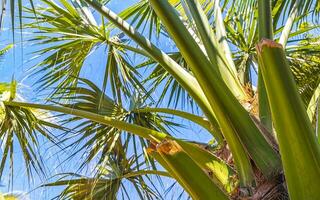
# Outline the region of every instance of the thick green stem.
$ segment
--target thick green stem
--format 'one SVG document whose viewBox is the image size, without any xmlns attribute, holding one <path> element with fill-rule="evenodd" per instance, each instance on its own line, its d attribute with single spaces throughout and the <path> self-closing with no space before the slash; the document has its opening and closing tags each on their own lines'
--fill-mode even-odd
<svg viewBox="0 0 320 200">
<path fill-rule="evenodd" d="M 271 4 L 271 0 L 259 0 L 258 3 L 258 9 L 259 17 L 258 15 L 259 31 L 259 37 L 260 39 L 264 38 L 273 40 L 273 26 L 272 19 Z"/>
<path fill-rule="evenodd" d="M 259 69 L 258 76 L 258 87 L 259 113 L 259 117 L 261 122 L 265 127 L 268 131 L 273 132 L 273 126 L 271 116 L 271 111 L 269 106 L 269 102 L 266 94 L 266 90 L 264 84 L 263 77 Z"/>
<path fill-rule="evenodd" d="M 215 184 L 209 176 L 198 164 L 194 162 L 188 154 L 182 149 L 180 145 L 173 141 L 168 140 L 161 143 L 157 146 L 155 154 L 159 154 L 161 157 L 161 162 L 165 162 L 164 167 L 168 167 L 168 170 L 184 188 L 190 195 L 193 199 L 198 200 L 227 200 L 228 198 L 226 194 Z"/>
<path fill-rule="evenodd" d="M 259 36 L 260 40 L 264 38 L 273 40 L 273 26 L 272 21 L 271 4 L 271 0 L 259 0 L 258 3 L 258 11 L 259 15 L 258 16 Z M 259 104 L 259 114 L 260 120 L 265 127 L 270 131 L 272 132 L 272 124 L 271 113 L 269 103 L 267 96 L 263 78 L 261 71 L 260 69 L 258 72 L 258 82 Z"/>
<path fill-rule="evenodd" d="M 283 166 L 290 197 L 290 199 L 295 200 L 319 199 L 320 195 L 319 184 L 320 186 L 320 147 L 318 143 L 311 124 L 295 83 L 293 76 L 287 61 L 285 53 L 281 45 L 271 40 L 262 40 L 257 47 L 257 52 L 261 65 L 261 69 L 264 79 L 266 87 L 274 124 L 279 144 Z"/>
<path fill-rule="evenodd" d="M 235 179 L 235 171 L 227 164 L 222 160 L 218 158 L 213 154 L 208 151 L 201 148 L 195 144 L 194 144 L 179 140 L 175 140 L 181 147 L 190 157 L 194 162 L 198 164 L 201 168 L 209 173 L 209 175 L 211 171 L 212 176 L 212 180 L 226 191 L 229 193 L 233 192 L 237 187 L 238 185 L 238 179 Z"/>
</svg>

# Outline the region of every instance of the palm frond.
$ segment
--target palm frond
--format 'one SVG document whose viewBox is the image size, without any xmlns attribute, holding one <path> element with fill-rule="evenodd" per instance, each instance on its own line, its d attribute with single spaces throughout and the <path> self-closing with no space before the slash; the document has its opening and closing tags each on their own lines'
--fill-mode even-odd
<svg viewBox="0 0 320 200">
<path fill-rule="evenodd" d="M 91 81 L 84 79 L 80 79 L 80 86 L 72 88 L 66 88 L 66 93 L 72 93 L 72 96 L 60 95 L 64 98 L 59 98 L 59 100 L 66 103 L 57 103 L 66 107 L 89 112 L 114 118 L 115 119 L 129 123 L 142 126 L 151 129 L 163 132 L 169 134 L 170 127 L 175 127 L 179 125 L 170 121 L 163 116 L 149 112 L 145 113 L 136 112 L 137 109 L 145 106 L 145 100 L 141 97 L 132 95 L 131 101 L 129 108 L 125 108 L 109 97 Z M 77 153 L 85 151 L 87 156 L 84 156 L 83 162 L 79 168 L 81 169 L 93 160 L 98 160 L 98 163 L 104 163 L 107 158 L 109 153 L 115 151 L 120 152 L 124 151 L 122 145 L 133 147 L 138 155 L 145 153 L 144 151 L 149 144 L 149 141 L 128 133 L 123 134 L 121 130 L 94 122 L 89 120 L 85 120 L 79 117 L 67 117 L 61 122 L 65 127 L 68 124 L 77 124 L 72 129 L 77 131 L 74 135 L 72 132 L 66 132 L 65 136 L 66 140 L 73 139 L 70 145 L 76 149 L 76 153 L 71 155 L 71 157 Z M 153 161 L 145 154 L 146 163 L 147 162 L 154 166 Z"/>
<path fill-rule="evenodd" d="M 104 81 L 104 87 L 107 87 L 107 84 L 111 84 L 113 95 L 119 99 L 123 95 L 128 95 L 133 88 L 144 89 L 139 82 L 139 74 L 132 66 L 123 48 L 119 47 L 119 44 L 126 42 L 116 35 L 111 37 L 109 31 L 103 23 L 100 27 L 94 23 L 89 22 L 87 18 L 93 18 L 84 15 L 81 11 L 66 1 L 62 0 L 58 4 L 52 1 L 48 1 L 44 0 L 46 7 L 37 7 L 36 17 L 32 16 L 28 17 L 34 22 L 25 25 L 25 28 L 30 28 L 37 31 L 30 41 L 44 47 L 34 52 L 35 55 L 40 55 L 43 60 L 33 67 L 33 75 L 39 74 L 40 78 L 37 84 L 39 91 L 52 86 L 56 88 L 51 95 L 53 95 L 64 88 L 72 87 L 76 87 L 78 83 L 77 80 L 83 68 L 88 57 L 101 46 L 108 47 L 106 59 L 107 60 Z M 26 10 L 31 13 L 31 9 Z"/>
<path fill-rule="evenodd" d="M 193 99 L 183 87 L 177 82 L 175 78 L 170 75 L 162 66 L 151 59 L 139 64 L 137 67 L 138 68 L 147 70 L 148 68 L 152 67 L 152 71 L 145 79 L 143 82 L 146 85 L 150 86 L 151 90 L 148 93 L 157 100 L 156 105 L 166 102 L 168 106 L 178 107 L 178 106 L 183 108 L 187 107 L 191 109 L 196 112 L 196 107 L 195 103 Z M 190 70 L 181 54 L 178 52 L 175 52 L 168 54 L 172 59 L 176 61 L 179 65 L 183 67 L 188 71 Z M 158 91 L 160 87 L 162 91 Z M 158 94 L 160 95 L 153 95 Z"/>
<path fill-rule="evenodd" d="M 287 50 L 289 63 L 299 90 L 299 92 L 306 106 L 308 106 L 310 100 L 318 86 L 320 82 L 320 61 L 318 57 L 320 50 L 319 46 L 320 42 L 319 38 L 311 36 L 311 38 L 307 37 L 302 39 L 295 45 L 289 46 Z"/>
<path fill-rule="evenodd" d="M 57 145 L 57 140 L 50 130 L 52 128 L 60 128 L 49 121 L 53 120 L 47 112 L 41 112 L 38 110 L 26 108 L 21 109 L 3 104 L 3 101 L 11 101 L 15 99 L 20 99 L 16 93 L 16 83 L 14 80 L 11 84 L 5 83 L 0 83 L 0 101 L 1 105 L 0 112 L 0 136 L 2 148 L 2 157 L 0 167 L 0 175 L 1 177 L 8 164 L 12 176 L 13 176 L 14 162 L 15 157 L 14 154 L 16 147 L 20 150 L 24 160 L 27 174 L 31 180 L 34 171 L 41 177 L 46 174 L 46 170 L 43 158 L 40 153 L 40 146 L 39 139 L 43 138 Z"/>
<path fill-rule="evenodd" d="M 98 27 L 88 23 L 84 17 L 69 3 L 64 0 L 60 1 L 61 6 L 52 1 L 48 1 L 44 0 L 43 2 L 48 7 L 37 7 L 36 13 L 36 17 L 32 15 L 28 17 L 35 21 L 24 26 L 27 28 L 36 29 L 35 36 L 30 40 L 39 45 L 47 45 L 43 48 L 34 52 L 35 55 L 41 55 L 46 57 L 34 67 L 34 74 L 42 74 L 38 84 L 39 89 L 43 89 L 52 86 L 56 83 L 58 83 L 58 89 L 70 86 L 76 86 L 78 77 L 81 71 L 81 69 L 86 59 L 93 50 L 101 43 L 107 40 L 106 32 Z M 32 9 L 27 9 L 27 12 L 32 13 Z M 60 35 L 58 38 L 56 34 Z M 51 35 L 53 32 L 55 35 Z"/>
<path fill-rule="evenodd" d="M 45 184 L 46 187 L 63 186 L 67 187 L 54 199 L 61 199 L 80 200 L 84 199 L 97 200 L 105 200 L 122 199 L 132 199 L 132 193 L 134 190 L 141 199 L 162 199 L 161 194 L 154 186 L 153 184 L 148 183 L 150 180 L 150 175 L 157 175 L 168 176 L 168 174 L 164 172 L 152 170 L 139 170 L 139 166 L 136 165 L 135 157 L 126 158 L 127 155 L 119 154 L 113 154 L 108 157 L 108 161 L 101 166 L 92 178 L 75 174 L 65 174 L 57 180 L 51 183 Z M 127 191 L 129 186 L 133 188 L 133 191 Z"/>
</svg>

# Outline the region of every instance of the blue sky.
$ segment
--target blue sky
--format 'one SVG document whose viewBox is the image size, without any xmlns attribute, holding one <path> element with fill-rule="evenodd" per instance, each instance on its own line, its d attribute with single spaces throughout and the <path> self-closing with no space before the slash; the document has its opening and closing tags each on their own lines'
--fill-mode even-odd
<svg viewBox="0 0 320 200">
<path fill-rule="evenodd" d="M 21 41 L 19 29 L 15 31 L 15 48 L 9 52 L 0 65 L 0 82 L 8 82 L 12 79 L 13 75 L 19 82 L 20 93 L 29 101 L 34 101 L 38 99 L 37 95 L 34 91 L 33 83 L 36 81 L 36 77 L 30 77 L 29 68 L 35 64 L 36 61 L 31 53 L 38 48 L 27 41 L 32 33 L 27 30 L 22 31 L 23 38 Z M 29 194 L 30 198 L 33 199 L 46 200 L 51 198 L 59 192 L 61 188 L 50 188 L 33 190 L 43 182 L 35 177 L 34 183 L 29 184 L 26 175 L 23 165 L 19 165 L 15 170 L 13 186 L 13 191 L 24 191 L 26 192 L 32 190 Z M 68 162 L 60 165 L 61 161 L 66 158 L 67 154 L 61 154 L 58 158 L 55 153 L 56 149 L 51 147 L 48 143 L 43 143 L 42 146 L 41 151 L 44 155 L 45 161 L 51 174 L 66 172 L 66 168 L 70 173 L 77 164 L 77 158 Z M 103 76 L 96 76 L 96 72 L 99 71 L 103 72 L 105 65 L 104 49 L 99 49 L 98 51 L 88 58 L 81 74 L 83 77 L 87 77 L 98 84 L 102 82 Z M 193 140 L 208 142 L 211 137 L 206 132 L 199 129 L 199 127 L 184 122 L 184 124 L 189 125 L 187 129 L 181 129 L 179 134 L 180 137 Z M 4 29 L 0 32 L 1 36 L 0 48 L 13 42 L 13 38 L 10 21 L 10 16 L 8 12 L 5 21 Z M 113 0 L 109 5 L 110 8 L 117 13 L 121 11 L 121 10 L 137 1 L 135 0 L 125 0 L 127 1 Z M 160 47 L 168 49 L 168 43 L 161 41 L 155 41 Z M 16 163 L 21 163 L 18 150 L 16 153 Z M 4 178 L 2 181 L 3 185 L 8 185 L 8 178 Z M 4 192 L 8 191 L 7 187 L 0 188 Z M 28 6 L 28 0 L 24 0 L 24 5 Z M 181 123 L 181 119 L 175 119 L 176 122 Z M 166 181 L 167 187 L 172 182 Z M 132 62 L 136 62 L 140 59 L 133 59 Z M 16 24 L 18 24 L 18 19 L 16 19 Z"/>
</svg>

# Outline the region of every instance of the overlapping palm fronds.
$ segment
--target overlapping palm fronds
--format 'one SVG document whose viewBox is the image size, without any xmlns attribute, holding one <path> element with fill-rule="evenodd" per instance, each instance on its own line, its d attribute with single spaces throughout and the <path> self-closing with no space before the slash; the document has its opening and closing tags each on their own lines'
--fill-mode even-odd
<svg viewBox="0 0 320 200">
<path fill-rule="evenodd" d="M 128 108 L 124 108 L 114 100 L 109 97 L 93 83 L 86 79 L 80 79 L 81 84 L 77 87 L 66 88 L 66 94 L 72 93 L 72 96 L 64 95 L 59 100 L 66 103 L 59 103 L 60 105 L 77 110 L 81 110 L 100 115 L 111 117 L 120 121 L 130 123 L 166 133 L 169 134 L 169 129 L 179 125 L 172 122 L 164 116 L 147 112 L 138 112 L 137 110 L 146 106 L 145 99 L 138 96 L 132 95 L 130 104 Z M 144 153 L 149 144 L 147 140 L 133 135 L 129 132 L 125 134 L 122 130 L 108 126 L 89 120 L 84 120 L 83 118 L 75 116 L 76 117 L 68 117 L 61 122 L 66 126 L 69 124 L 76 124 L 74 128 L 75 132 L 67 132 L 65 136 L 66 139 L 72 139 L 70 146 L 76 147 L 76 154 L 85 151 L 87 156 L 84 156 L 83 164 L 80 167 L 80 169 L 88 164 L 92 161 L 96 160 L 100 163 L 104 163 L 108 158 L 108 153 L 115 151 L 123 152 L 129 145 L 134 147 L 136 155 L 144 154 L 146 161 L 147 162 L 151 161 L 152 166 L 155 167 L 153 161 Z M 75 136 L 79 139 L 74 140 Z"/>
<path fill-rule="evenodd" d="M 108 48 L 106 56 L 102 59 L 106 60 L 106 66 L 104 79 L 104 88 L 110 83 L 112 88 L 114 97 L 120 100 L 122 95 L 128 96 L 133 89 L 144 89 L 139 83 L 139 73 L 131 66 L 130 62 L 127 58 L 126 52 L 121 45 L 126 42 L 117 35 L 111 36 L 110 30 L 103 23 L 99 26 L 94 22 L 88 21 L 88 18 L 92 18 L 92 14 L 88 9 L 86 13 L 79 13 L 77 9 L 71 3 L 62 0 L 59 5 L 52 1 L 43 1 L 47 7 L 39 7 L 36 11 L 36 16 L 27 17 L 36 21 L 25 25 L 26 28 L 30 28 L 34 30 L 36 35 L 30 40 L 38 45 L 42 45 L 41 49 L 33 53 L 37 56 L 41 55 L 42 61 L 32 68 L 36 74 L 40 74 L 41 77 L 37 84 L 39 90 L 53 86 L 57 92 L 64 88 L 77 86 L 77 80 L 83 68 L 85 68 L 87 58 L 98 49 L 102 47 Z M 32 14 L 32 9 L 26 10 Z"/>
<path fill-rule="evenodd" d="M 85 60 L 98 44 L 106 41 L 108 36 L 104 28 L 101 29 L 87 22 L 87 20 L 69 3 L 65 1 L 61 1 L 62 7 L 54 2 L 50 1 L 42 1 L 49 7 L 41 7 L 36 10 L 36 16 L 31 15 L 30 18 L 36 20 L 35 22 L 26 25 L 27 28 L 36 29 L 40 35 L 33 37 L 32 41 L 38 44 L 50 45 L 34 53 L 37 55 L 42 55 L 46 56 L 41 62 L 34 67 L 36 72 L 44 74 L 39 82 L 39 89 L 46 88 L 58 83 L 57 89 L 70 86 L 76 86 L 77 83 L 76 78 L 80 73 Z M 32 14 L 32 9 L 27 11 Z M 49 34 L 55 34 L 54 36 Z"/>
<path fill-rule="evenodd" d="M 320 82 L 320 62 L 317 56 L 314 55 L 318 54 L 316 52 L 313 56 L 311 52 L 309 55 L 303 55 L 303 56 L 296 54 L 291 54 L 292 56 L 290 60 L 290 63 L 292 63 L 292 70 L 299 88 L 300 93 L 306 105 L 310 102 L 311 98 L 315 92 Z M 317 46 L 313 46 L 315 51 L 316 50 Z"/>
<path fill-rule="evenodd" d="M 137 67 L 142 69 L 152 67 L 153 69 L 149 76 L 144 80 L 144 84 L 152 85 L 152 90 L 148 92 L 152 95 L 157 94 L 155 97 L 158 101 L 157 104 L 161 104 L 165 99 L 168 99 L 167 104 L 169 106 L 178 107 L 179 104 L 182 107 L 190 105 L 190 108 L 194 108 L 195 106 L 192 98 L 167 71 L 162 68 L 163 67 L 151 59 L 150 59 L 138 65 Z M 190 71 L 185 61 L 179 52 L 169 54 L 172 59 L 182 66 L 188 71 Z M 157 91 L 163 84 L 164 86 L 160 94 L 158 94 L 159 92 Z"/>
<path fill-rule="evenodd" d="M 162 193 L 155 188 L 156 183 L 152 183 L 152 178 L 155 180 L 153 176 L 170 176 L 166 172 L 151 170 L 142 170 L 141 166 L 137 165 L 136 156 L 127 158 L 126 156 L 118 152 L 110 152 L 108 159 L 97 171 L 94 177 L 90 178 L 76 174 L 64 174 L 57 180 L 43 186 L 67 186 L 55 199 L 61 199 L 80 200 L 84 199 L 97 200 L 130 199 L 135 199 L 131 193 L 136 192 L 140 199 L 162 199 Z M 133 187 L 129 191 L 128 187 Z"/>
<path fill-rule="evenodd" d="M 195 199 L 212 199 L 245 198 L 262 199 L 271 196 L 278 198 L 300 200 L 317 198 L 320 194 L 317 187 L 320 183 L 315 177 L 320 176 L 319 122 L 319 37 L 313 32 L 320 27 L 315 16 L 319 15 L 320 4 L 318 0 L 299 1 L 227 0 L 223 1 L 177 0 L 141 0 L 118 14 L 107 8 L 109 1 L 61 1 L 40 0 L 45 6 L 27 8 L 29 22 L 25 28 L 34 30 L 35 35 L 30 41 L 42 47 L 38 52 L 40 61 L 33 69 L 36 75 L 40 75 L 38 89 L 47 89 L 52 93 L 46 100 L 52 105 L 14 102 L 15 92 L 9 84 L 3 84 L 3 91 L 11 90 L 8 97 L 3 100 L 2 122 L 5 127 L 2 131 L 6 155 L 0 166 L 0 173 L 12 155 L 13 140 L 16 136 L 24 152 L 25 159 L 36 172 L 42 172 L 42 163 L 33 147 L 38 145 L 35 132 L 55 142 L 57 141 L 42 127 L 55 125 L 37 119 L 34 109 L 48 110 L 60 113 L 62 125 L 70 128 L 59 142 L 67 142 L 73 151 L 69 160 L 77 154 L 84 154 L 79 169 L 94 163 L 94 173 L 84 176 L 72 174 L 45 186 L 66 186 L 57 199 L 103 199 L 130 198 L 125 182 L 133 186 L 140 199 L 162 199 L 160 194 L 148 175 L 168 175 L 159 170 L 159 164 Z M 216 143 L 214 152 L 209 151 L 208 145 L 187 141 L 174 137 L 175 128 L 181 125 L 166 117 L 168 113 L 195 123 L 208 130 Z M 88 79 L 80 78 L 91 53 L 105 60 L 105 68 Z M 159 39 L 169 41 L 171 48 L 161 49 L 164 44 L 156 45 Z M 130 60 L 137 54 L 141 55 L 142 63 L 138 64 Z M 190 107 L 205 116 L 203 117 L 189 113 Z M 98 75 L 102 75 L 101 87 L 95 84 Z M 250 110 L 258 101 L 260 110 L 255 112 Z M 163 103 L 168 108 L 159 108 Z M 178 107 L 184 110 L 174 110 Z M 296 176 L 301 173 L 305 176 Z"/>
<path fill-rule="evenodd" d="M 54 144 L 58 144 L 56 139 L 49 129 L 56 128 L 62 128 L 49 121 L 53 120 L 47 112 L 27 108 L 23 109 L 19 109 L 15 107 L 7 106 L 2 102 L 6 101 L 21 100 L 16 93 L 17 84 L 14 80 L 11 84 L 7 83 L 0 83 L 0 101 L 1 105 L 0 112 L 0 134 L 2 150 L 2 155 L 0 169 L 1 178 L 7 165 L 9 165 L 11 176 L 13 176 L 15 152 L 15 149 L 19 149 L 24 160 L 27 174 L 30 179 L 32 178 L 34 172 L 40 176 L 46 175 L 46 168 L 40 150 L 40 138 L 44 138 Z"/>
</svg>

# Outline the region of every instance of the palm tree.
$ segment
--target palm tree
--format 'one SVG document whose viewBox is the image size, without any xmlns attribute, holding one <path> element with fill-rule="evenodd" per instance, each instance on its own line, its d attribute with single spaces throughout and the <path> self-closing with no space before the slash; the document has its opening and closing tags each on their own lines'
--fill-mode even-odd
<svg viewBox="0 0 320 200">
<path fill-rule="evenodd" d="M 170 177 L 179 183 L 192 199 L 288 199 L 297 200 L 320 199 L 318 187 L 320 183 L 319 111 L 320 79 L 319 38 L 317 34 L 320 1 L 242 0 L 217 1 L 195 0 L 141 0 L 117 14 L 108 9 L 108 1 L 60 1 L 41 0 L 42 6 L 27 8 L 25 16 L 32 21 L 22 25 L 27 31 L 34 30 L 34 35 L 29 40 L 41 48 L 34 53 L 40 56 L 38 64 L 32 67 L 33 73 L 40 77 L 37 83 L 38 91 L 46 89 L 50 93 L 43 102 L 30 103 L 17 99 L 15 84 L 4 84 L 0 94 L 9 93 L 8 98 L 2 100 L 1 140 L 5 142 L 5 152 L 0 167 L 1 174 L 7 162 L 13 167 L 12 149 L 14 140 L 18 139 L 30 175 L 34 171 L 41 176 L 46 174 L 44 165 L 37 153 L 37 134 L 58 146 L 68 141 L 68 146 L 75 149 L 72 156 L 86 152 L 79 170 L 92 163 L 96 164 L 91 177 L 71 172 L 44 186 L 67 186 L 57 198 L 64 199 L 114 199 L 118 197 L 129 199 L 128 187 L 133 186 L 141 199 L 159 199 L 164 198 L 157 185 L 153 184 L 150 177 Z M 168 115 L 185 119 L 208 131 L 214 139 L 208 144 L 184 139 L 177 134 L 180 125 Z M 81 76 L 91 54 L 107 59 L 105 67 L 101 72 L 102 76 L 101 87 L 94 83 L 95 77 L 89 79 Z M 56 113 L 59 125 L 36 114 L 41 110 Z M 55 137 L 46 127 L 63 130 L 63 137 Z M 171 45 L 170 51 L 155 43 L 166 41 Z M 141 63 L 130 62 L 138 54 Z"/>
</svg>

